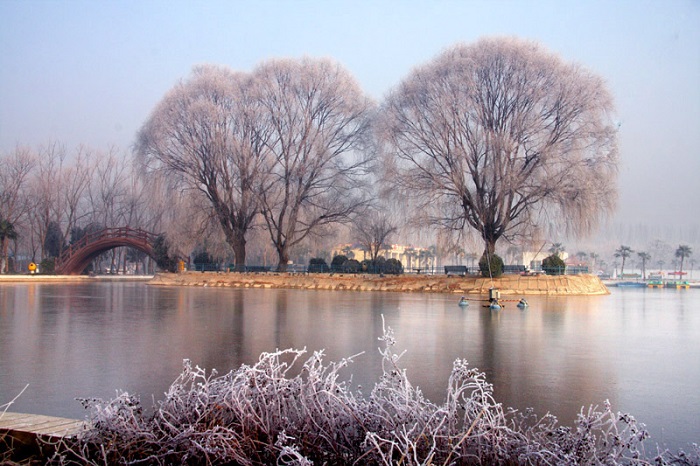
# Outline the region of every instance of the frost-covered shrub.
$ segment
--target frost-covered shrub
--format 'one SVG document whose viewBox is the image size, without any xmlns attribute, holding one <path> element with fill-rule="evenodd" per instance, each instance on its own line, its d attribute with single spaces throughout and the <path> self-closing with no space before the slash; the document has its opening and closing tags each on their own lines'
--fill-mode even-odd
<svg viewBox="0 0 700 466">
<path fill-rule="evenodd" d="M 406 371 L 399 366 L 400 355 L 393 352 L 394 338 L 390 328 L 383 334 L 382 375 L 367 397 L 351 389 L 348 382 L 340 379 L 339 371 L 354 362 L 355 357 L 325 364 L 322 352 L 316 352 L 304 361 L 305 350 L 286 350 L 262 354 L 257 363 L 220 376 L 185 362 L 183 371 L 150 415 L 145 415 L 139 399 L 124 392 L 112 401 L 84 400 L 91 424 L 72 445 L 66 441 L 60 454 L 51 459 L 53 464 L 126 464 L 341 465 L 376 465 L 575 464 L 699 464 L 700 451 L 696 448 L 692 455 L 657 452 L 655 457 L 648 457 L 643 445 L 649 434 L 630 415 L 614 413 L 607 402 L 602 409 L 582 410 L 574 427 L 560 426 L 554 416 L 537 417 L 534 413 L 505 409 L 493 397 L 493 388 L 485 379 L 485 375 L 462 360 L 455 361 L 448 383 L 446 401 L 440 405 L 431 402 L 407 380 Z"/>
</svg>

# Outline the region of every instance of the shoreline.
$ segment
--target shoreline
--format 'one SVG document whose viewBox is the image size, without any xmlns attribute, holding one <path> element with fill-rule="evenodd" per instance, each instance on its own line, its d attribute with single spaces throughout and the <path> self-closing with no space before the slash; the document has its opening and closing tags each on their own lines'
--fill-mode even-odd
<svg viewBox="0 0 700 466">
<path fill-rule="evenodd" d="M 115 282 L 138 281 L 155 286 L 180 286 L 294 289 L 340 291 L 366 291 L 444 293 L 468 295 L 487 295 L 490 288 L 498 289 L 503 296 L 526 295 L 570 296 L 580 295 L 585 296 L 606 295 L 611 294 L 605 283 L 595 275 L 567 275 L 549 276 L 545 275 L 527 276 L 508 274 L 492 279 L 479 276 L 416 275 L 410 274 L 381 276 L 368 274 L 294 273 L 275 273 L 198 272 L 166 273 L 161 272 L 151 276 L 117 275 L 88 276 L 84 275 L 0 275 L 0 283 L 83 283 L 99 281 Z"/>
<path fill-rule="evenodd" d="M 152 275 L 96 275 L 92 276 L 86 275 L 49 275 L 37 274 L 33 275 L 29 274 L 10 274 L 6 275 L 0 275 L 0 283 L 49 283 L 62 282 L 66 283 L 75 282 L 106 281 L 150 281 L 156 276 Z"/>
<path fill-rule="evenodd" d="M 196 272 L 175 273 L 158 273 L 146 284 L 154 286 L 181 286 L 294 289 L 314 290 L 446 293 L 469 295 L 488 294 L 490 288 L 497 288 L 503 296 L 524 295 L 546 295 L 555 296 L 578 295 L 609 295 L 610 291 L 597 276 L 589 275 L 532 276 L 508 275 L 492 279 L 478 276 L 410 275 L 383 276 L 363 274 L 344 274 L 316 273 L 310 274 L 276 273 Z"/>
</svg>

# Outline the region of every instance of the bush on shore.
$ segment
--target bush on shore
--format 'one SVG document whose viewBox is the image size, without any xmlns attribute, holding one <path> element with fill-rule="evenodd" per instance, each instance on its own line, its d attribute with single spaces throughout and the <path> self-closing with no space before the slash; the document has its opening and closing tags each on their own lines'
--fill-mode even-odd
<svg viewBox="0 0 700 466">
<path fill-rule="evenodd" d="M 343 255 L 337 255 L 332 259 L 330 270 L 335 273 L 359 273 L 382 274 L 392 274 L 394 275 L 403 274 L 403 266 L 399 260 L 391 258 L 387 259 L 380 255 L 375 261 L 369 260 L 358 261 L 353 259 L 349 259 Z"/>
<path fill-rule="evenodd" d="M 326 273 L 330 271 L 330 268 L 326 262 L 324 258 L 311 258 L 307 270 L 310 273 Z"/>
<path fill-rule="evenodd" d="M 479 267 L 482 277 L 491 277 L 495 278 L 500 277 L 503 273 L 503 267 L 504 263 L 501 257 L 495 254 L 488 255 L 484 254 L 479 261 Z"/>
<path fill-rule="evenodd" d="M 658 451 L 650 458 L 645 450 L 646 430 L 629 415 L 612 413 L 610 405 L 581 411 L 574 428 L 560 426 L 555 416 L 505 409 L 493 398 L 493 388 L 485 379 L 484 374 L 461 360 L 455 361 L 448 383 L 446 401 L 440 405 L 430 402 L 408 381 L 405 370 L 398 366 L 400 355 L 393 352 L 394 338 L 390 328 L 383 333 L 382 375 L 367 398 L 340 378 L 339 371 L 355 361 L 353 357 L 325 364 L 322 352 L 316 352 L 303 363 L 305 351 L 289 349 L 261 355 L 258 362 L 219 377 L 185 361 L 183 371 L 150 415 L 145 414 L 139 399 L 125 392 L 110 401 L 84 400 L 92 427 L 84 431 L 73 444 L 64 443 L 62 453 L 51 459 L 52 464 L 143 464 L 322 465 L 396 465 L 547 464 L 697 464 L 700 452 L 697 448 L 692 456 Z"/>
<path fill-rule="evenodd" d="M 557 254 L 553 254 L 543 259 L 542 264 L 542 268 L 547 275 L 563 275 L 566 270 L 566 265 L 564 261 Z"/>
</svg>

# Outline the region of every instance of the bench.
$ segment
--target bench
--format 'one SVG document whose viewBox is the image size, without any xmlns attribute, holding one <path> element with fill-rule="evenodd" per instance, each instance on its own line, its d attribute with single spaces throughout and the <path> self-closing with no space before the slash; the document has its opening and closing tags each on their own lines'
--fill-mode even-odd
<svg viewBox="0 0 700 466">
<path fill-rule="evenodd" d="M 462 265 L 446 265 L 445 267 L 444 265 L 445 274 L 448 275 L 454 274 L 456 275 L 465 276 L 467 273 L 467 267 Z"/>
<path fill-rule="evenodd" d="M 527 270 L 525 266 L 526 265 L 504 265 L 501 271 L 505 274 L 522 274 L 526 272 Z"/>
</svg>

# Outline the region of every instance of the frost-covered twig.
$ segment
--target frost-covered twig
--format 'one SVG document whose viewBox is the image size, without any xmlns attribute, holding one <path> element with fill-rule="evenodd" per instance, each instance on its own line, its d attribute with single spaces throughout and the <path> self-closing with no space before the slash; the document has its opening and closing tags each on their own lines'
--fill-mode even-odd
<svg viewBox="0 0 700 466">
<path fill-rule="evenodd" d="M 24 386 L 24 387 L 13 399 L 8 402 L 4 404 L 0 405 L 0 417 L 1 419 L 8 410 L 24 392 L 28 388 L 28 384 Z"/>
</svg>

